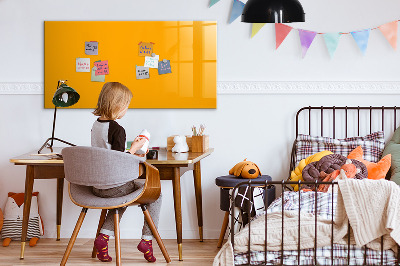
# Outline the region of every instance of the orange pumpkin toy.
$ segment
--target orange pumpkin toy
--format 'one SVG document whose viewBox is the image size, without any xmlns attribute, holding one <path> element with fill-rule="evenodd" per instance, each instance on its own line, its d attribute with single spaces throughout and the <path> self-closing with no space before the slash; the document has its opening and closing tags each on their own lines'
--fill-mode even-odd
<svg viewBox="0 0 400 266">
<path fill-rule="evenodd" d="M 246 161 L 247 159 L 247 157 L 244 161 L 237 163 L 229 172 L 230 175 L 234 175 L 238 177 L 240 176 L 241 177 L 245 178 L 252 179 L 256 178 L 261 175 L 261 173 L 258 166 L 254 163 L 250 161 Z"/>
</svg>

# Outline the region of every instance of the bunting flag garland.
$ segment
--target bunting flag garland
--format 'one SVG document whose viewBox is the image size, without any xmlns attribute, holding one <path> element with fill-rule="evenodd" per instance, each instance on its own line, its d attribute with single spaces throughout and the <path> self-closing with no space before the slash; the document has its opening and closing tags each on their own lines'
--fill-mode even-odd
<svg viewBox="0 0 400 266">
<path fill-rule="evenodd" d="M 231 23 L 235 20 L 241 15 L 245 5 L 244 3 L 238 0 L 233 0 L 232 10 L 231 11 L 231 15 L 229 21 L 229 23 Z"/>
<path fill-rule="evenodd" d="M 357 44 L 361 51 L 364 56 L 367 48 L 370 33 L 370 29 L 366 29 L 364 30 L 351 32 L 352 35 Z"/>
<path fill-rule="evenodd" d="M 391 22 L 375 27 L 358 31 L 329 33 L 317 32 L 296 28 L 280 23 L 275 23 L 276 47 L 277 50 L 292 30 L 298 30 L 302 49 L 302 58 L 304 58 L 306 54 L 317 34 L 322 35 L 330 57 L 333 58 L 339 44 L 340 38 L 343 34 L 351 34 L 362 54 L 365 55 L 368 45 L 370 33 L 373 30 L 380 30 L 395 51 L 397 48 L 398 20 L 396 20 Z M 238 18 L 243 12 L 245 5 L 244 0 L 230 0 L 233 1 L 231 11 L 228 22 L 230 24 Z M 253 38 L 263 27 L 266 23 L 252 23 L 252 27 L 251 38 Z M 213 6 L 221 0 L 209 0 L 209 7 Z"/>
<path fill-rule="evenodd" d="M 251 38 L 253 38 L 266 23 L 252 23 L 252 31 Z"/>
<path fill-rule="evenodd" d="M 339 41 L 340 38 L 342 34 L 340 33 L 325 33 L 323 35 L 327 48 L 331 58 L 333 58 L 334 52 L 336 51 Z"/>
<path fill-rule="evenodd" d="M 317 33 L 318 32 L 309 31 L 300 29 L 298 30 L 299 32 L 300 40 L 302 48 L 302 58 L 304 58 L 307 52 L 315 37 Z"/>
<path fill-rule="evenodd" d="M 209 7 L 211 7 L 215 4 L 221 0 L 210 0 Z"/>
<path fill-rule="evenodd" d="M 293 28 L 284 24 L 279 23 L 275 23 L 276 41 L 276 49 L 278 49 L 278 48 L 290 32 L 292 29 Z"/>
<path fill-rule="evenodd" d="M 398 21 L 392 21 L 394 22 L 387 23 L 378 27 L 379 29 L 383 34 L 395 51 L 397 48 L 397 37 L 398 25 Z"/>
</svg>

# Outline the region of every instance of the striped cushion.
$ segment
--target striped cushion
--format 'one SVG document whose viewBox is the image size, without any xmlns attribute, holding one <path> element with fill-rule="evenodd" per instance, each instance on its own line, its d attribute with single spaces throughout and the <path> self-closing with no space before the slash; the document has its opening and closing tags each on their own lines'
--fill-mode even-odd
<svg viewBox="0 0 400 266">
<path fill-rule="evenodd" d="M 358 146 L 361 146 L 364 152 L 364 159 L 371 162 L 377 162 L 380 160 L 384 147 L 384 135 L 383 131 L 377 131 L 379 132 L 372 133 L 363 137 L 354 137 L 342 139 L 335 139 L 327 137 L 314 136 L 299 134 L 296 140 L 296 155 L 295 160 L 296 166 L 303 159 L 316 153 L 324 150 L 328 150 L 334 153 L 343 155 L 347 157 L 350 152 Z"/>
<path fill-rule="evenodd" d="M 19 219 L 11 220 L 4 220 L 3 227 L 1 233 L 3 239 L 6 238 L 10 238 L 13 240 L 21 240 L 22 224 L 22 218 L 17 218 Z M 40 238 L 40 237 L 39 217 L 33 217 L 29 219 L 28 226 L 27 239 L 30 239 L 34 237 Z"/>
</svg>

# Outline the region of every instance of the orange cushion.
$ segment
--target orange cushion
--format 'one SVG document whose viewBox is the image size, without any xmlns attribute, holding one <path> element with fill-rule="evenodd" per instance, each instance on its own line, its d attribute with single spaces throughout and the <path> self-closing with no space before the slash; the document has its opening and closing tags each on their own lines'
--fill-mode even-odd
<svg viewBox="0 0 400 266">
<path fill-rule="evenodd" d="M 388 154 L 382 158 L 379 162 L 375 163 L 367 161 L 363 159 L 363 151 L 361 146 L 356 147 L 352 152 L 351 151 L 347 158 L 351 159 L 355 159 L 359 161 L 360 161 L 366 165 L 368 172 L 368 179 L 372 179 L 376 180 L 385 178 L 387 173 L 388 172 L 391 165 L 391 154 Z"/>
</svg>

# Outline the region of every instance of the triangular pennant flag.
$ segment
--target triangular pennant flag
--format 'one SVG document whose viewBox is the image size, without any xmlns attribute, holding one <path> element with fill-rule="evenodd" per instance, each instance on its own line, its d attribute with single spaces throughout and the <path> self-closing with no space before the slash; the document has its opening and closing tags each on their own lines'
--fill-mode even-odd
<svg viewBox="0 0 400 266">
<path fill-rule="evenodd" d="M 369 37 L 370 33 L 370 29 L 365 29 L 367 30 L 357 31 L 351 32 L 352 35 L 357 44 L 361 51 L 363 55 L 365 54 L 368 44 Z"/>
<path fill-rule="evenodd" d="M 315 37 L 317 33 L 317 32 L 310 31 L 299 29 L 300 43 L 301 41 L 302 51 L 302 57 L 304 58 L 307 52 Z"/>
<path fill-rule="evenodd" d="M 252 31 L 251 38 L 253 38 L 266 23 L 253 23 L 252 26 Z"/>
<path fill-rule="evenodd" d="M 278 49 L 278 48 L 290 32 L 292 29 L 293 28 L 284 24 L 279 23 L 275 23 L 276 41 L 276 49 Z"/>
<path fill-rule="evenodd" d="M 215 4 L 221 0 L 210 0 L 209 7 L 211 7 Z"/>
<path fill-rule="evenodd" d="M 231 14 L 229 21 L 229 23 L 231 23 L 241 15 L 244 7 L 245 5 L 244 3 L 238 0 L 234 0 L 233 3 L 232 7 Z"/>
<path fill-rule="evenodd" d="M 339 41 L 340 38 L 342 34 L 338 33 L 325 33 L 323 35 L 327 48 L 331 58 L 333 57 L 335 51 L 336 51 Z"/>
<path fill-rule="evenodd" d="M 387 23 L 378 27 L 383 34 L 386 38 L 393 48 L 395 51 L 397 47 L 397 37 L 398 25 L 398 21 L 392 21 L 394 22 Z"/>
</svg>

